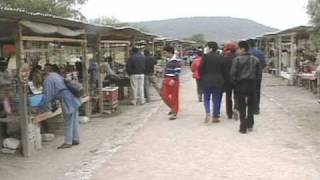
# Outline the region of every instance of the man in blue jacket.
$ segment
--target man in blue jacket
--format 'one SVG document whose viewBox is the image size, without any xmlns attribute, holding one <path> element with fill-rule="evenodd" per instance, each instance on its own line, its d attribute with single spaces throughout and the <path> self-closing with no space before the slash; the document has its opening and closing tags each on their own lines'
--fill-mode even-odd
<svg viewBox="0 0 320 180">
<path fill-rule="evenodd" d="M 259 60 L 260 69 L 259 74 L 256 81 L 256 105 L 255 114 L 259 114 L 260 112 L 260 104 L 261 86 L 263 70 L 265 68 L 266 64 L 265 56 L 263 52 L 256 47 L 255 42 L 253 39 L 249 39 L 251 40 L 248 40 L 248 45 L 249 43 L 250 48 L 249 52 Z"/>
<path fill-rule="evenodd" d="M 78 145 L 80 143 L 79 130 L 79 107 L 81 106 L 81 102 L 79 98 L 75 97 L 71 92 L 66 86 L 64 82 L 64 78 L 57 73 L 52 70 L 52 65 L 48 65 L 45 69 L 46 73 L 45 78 L 43 85 L 44 90 L 42 99 L 40 105 L 40 109 L 43 111 L 47 109 L 49 103 L 54 101 L 59 100 L 62 106 L 65 122 L 65 138 L 64 143 L 57 148 L 60 149 L 70 148 L 74 145 Z"/>
</svg>

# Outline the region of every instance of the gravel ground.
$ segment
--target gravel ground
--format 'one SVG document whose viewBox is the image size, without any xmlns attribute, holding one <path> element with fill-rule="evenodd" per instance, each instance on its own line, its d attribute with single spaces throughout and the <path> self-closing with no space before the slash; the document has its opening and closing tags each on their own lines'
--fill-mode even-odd
<svg viewBox="0 0 320 180">
<path fill-rule="evenodd" d="M 0 155 L 0 180 L 83 180 L 87 179 L 104 180 L 158 180 L 178 180 L 235 179 L 239 180 L 264 179 L 320 180 L 320 121 L 320 106 L 316 101 L 315 96 L 302 88 L 286 86 L 286 82 L 268 75 L 263 78 L 262 114 L 256 117 L 256 127 L 252 133 L 245 135 L 237 133 L 239 121 L 227 120 L 224 115 L 220 124 L 204 125 L 204 109 L 201 103 L 196 102 L 195 83 L 191 78 L 191 73 L 185 70 L 182 80 L 181 103 L 181 112 L 177 121 L 167 121 L 167 115 L 168 109 L 161 102 L 154 90 L 154 101 L 144 106 L 122 106 L 120 112 L 111 117 L 96 117 L 88 124 L 81 126 L 82 141 L 80 146 L 65 150 L 59 150 L 55 148 L 63 142 L 63 137 L 57 137 L 54 142 L 45 144 L 44 148 L 31 158 L 25 158 L 15 155 Z"/>
<path fill-rule="evenodd" d="M 35 155 L 29 158 L 24 158 L 17 155 L 6 155 L 0 154 L 0 180 L 80 180 L 89 179 L 96 168 L 100 167 L 105 162 L 124 144 L 149 120 L 151 115 L 155 113 L 159 108 L 161 102 L 155 91 L 153 91 L 154 96 L 152 102 L 142 106 L 121 106 L 119 112 L 110 117 L 103 116 L 91 119 L 91 122 L 85 125 L 81 125 L 81 145 L 75 147 L 70 149 L 60 150 L 55 149 L 63 142 L 63 137 L 59 136 L 51 143 L 44 144 L 44 148 Z"/>
<path fill-rule="evenodd" d="M 152 116 L 150 121 L 123 147 L 96 172 L 92 179 L 97 180 L 204 180 L 236 179 L 241 180 L 320 180 L 320 133 L 320 106 L 316 101 L 315 96 L 301 88 L 286 86 L 285 81 L 275 78 L 270 75 L 265 75 L 263 85 L 263 92 L 261 110 L 261 114 L 257 116 L 254 131 L 245 135 L 238 133 L 239 121 L 229 120 L 223 114 L 221 124 L 204 125 L 204 109 L 201 103 L 196 102 L 195 81 L 189 80 L 190 74 L 186 73 L 183 77 L 184 81 L 181 92 L 181 112 L 177 121 L 168 121 L 167 116 L 168 109 L 163 104 L 157 113 Z"/>
</svg>

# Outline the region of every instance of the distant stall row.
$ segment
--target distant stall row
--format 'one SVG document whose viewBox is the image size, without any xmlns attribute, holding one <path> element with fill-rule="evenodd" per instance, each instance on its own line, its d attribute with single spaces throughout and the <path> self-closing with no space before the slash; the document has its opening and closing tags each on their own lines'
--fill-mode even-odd
<svg viewBox="0 0 320 180">
<path fill-rule="evenodd" d="M 40 124 L 48 119 L 61 116 L 61 110 L 59 109 L 53 112 L 48 112 L 38 115 L 33 114 L 33 109 L 36 105 L 42 92 L 42 80 L 41 71 L 47 64 L 54 64 L 58 71 L 68 79 L 77 80 L 83 84 L 84 90 L 82 113 L 89 117 L 93 111 L 92 105 L 92 101 L 96 101 L 98 105 L 94 108 L 100 113 L 104 110 L 103 97 L 103 77 L 99 75 L 98 82 L 98 88 L 91 93 L 88 70 L 89 64 L 89 59 L 95 59 L 99 67 L 105 59 L 112 58 L 117 65 L 115 70 L 119 75 L 119 85 L 125 84 L 128 80 L 124 72 L 126 61 L 128 59 L 130 47 L 135 46 L 141 49 L 147 48 L 155 54 L 160 52 L 163 46 L 167 44 L 173 45 L 182 52 L 184 48 L 189 46 L 194 42 L 159 37 L 149 33 L 142 32 L 132 27 L 115 27 L 95 25 L 71 20 L 49 15 L 28 12 L 14 9 L 0 8 L 0 101 L 0 143 L 9 133 L 10 127 L 14 123 L 20 131 L 19 137 L 22 143 L 22 151 L 24 156 L 30 156 L 38 149 L 42 147 L 40 134 L 41 129 Z"/>
<path fill-rule="evenodd" d="M 265 52 L 268 63 L 268 71 L 273 74 L 283 78 L 287 80 L 289 85 L 303 86 L 319 96 L 320 96 L 320 81 L 319 79 L 320 52 L 316 44 L 316 39 L 314 36 L 315 28 L 308 26 L 300 26 L 289 29 L 273 33 L 269 33 L 262 36 L 256 37 L 255 39 L 259 48 Z"/>
</svg>

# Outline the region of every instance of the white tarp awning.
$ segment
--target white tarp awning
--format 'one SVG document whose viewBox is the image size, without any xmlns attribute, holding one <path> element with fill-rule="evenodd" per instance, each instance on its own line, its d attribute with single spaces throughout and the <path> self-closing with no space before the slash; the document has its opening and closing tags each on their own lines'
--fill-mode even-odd
<svg viewBox="0 0 320 180">
<path fill-rule="evenodd" d="M 19 22 L 21 23 L 21 24 L 36 33 L 43 34 L 52 34 L 56 33 L 65 36 L 73 37 L 85 34 L 85 30 L 72 30 L 64 27 L 41 23 L 30 22 L 30 21 L 23 20 Z"/>
</svg>

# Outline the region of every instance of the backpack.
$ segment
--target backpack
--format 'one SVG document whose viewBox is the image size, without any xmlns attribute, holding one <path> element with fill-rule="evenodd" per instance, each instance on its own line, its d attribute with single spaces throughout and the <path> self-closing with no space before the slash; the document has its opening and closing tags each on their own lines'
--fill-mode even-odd
<svg viewBox="0 0 320 180">
<path fill-rule="evenodd" d="M 74 96 L 78 98 L 82 97 L 84 93 L 84 89 L 82 85 L 82 84 L 75 80 L 70 80 L 64 79 L 64 82 L 66 86 L 71 92 Z"/>
</svg>

